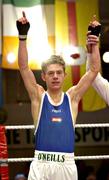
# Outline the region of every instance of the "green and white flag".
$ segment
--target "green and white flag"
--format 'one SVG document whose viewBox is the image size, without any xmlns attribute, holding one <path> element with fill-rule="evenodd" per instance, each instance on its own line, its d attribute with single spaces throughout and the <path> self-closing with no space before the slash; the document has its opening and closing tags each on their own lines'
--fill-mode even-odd
<svg viewBox="0 0 109 180">
<path fill-rule="evenodd" d="M 28 35 L 29 64 L 32 69 L 36 69 L 41 67 L 40 66 L 41 61 L 48 57 L 52 51 L 54 47 L 54 0 L 30 0 L 24 0 L 26 1 L 20 0 L 4 0 L 2 5 L 3 9 L 3 55 L 4 53 L 2 66 L 5 68 L 18 69 L 17 59 L 18 43 L 18 34 L 16 26 L 16 20 L 22 17 L 22 11 L 25 11 L 28 21 L 29 19 L 30 25 L 30 29 Z"/>
<path fill-rule="evenodd" d="M 85 60 L 86 60 L 84 48 L 86 46 L 85 43 L 87 27 L 91 19 L 93 14 L 98 14 L 98 0 L 93 0 L 89 2 L 85 0 L 40 0 L 2 0 L 2 9 L 3 15 L 2 13 L 3 45 L 2 52 L 3 56 L 2 61 L 2 67 L 12 69 L 18 69 L 18 60 L 17 56 L 18 50 L 18 34 L 16 26 L 16 20 L 22 16 L 22 11 L 25 11 L 27 18 L 31 24 L 30 29 L 28 33 L 28 37 L 27 41 L 29 57 L 29 65 L 31 69 L 39 69 L 41 61 L 49 57 L 49 55 L 54 53 L 61 54 L 64 58 L 68 66 L 67 67 L 66 71 L 69 75 L 66 77 L 63 89 L 65 92 L 71 86 L 76 84 L 85 72 Z M 97 110 L 105 107 L 105 103 L 103 101 L 94 90 L 90 88 L 84 97 L 80 104 L 80 110 L 89 111 Z"/>
</svg>

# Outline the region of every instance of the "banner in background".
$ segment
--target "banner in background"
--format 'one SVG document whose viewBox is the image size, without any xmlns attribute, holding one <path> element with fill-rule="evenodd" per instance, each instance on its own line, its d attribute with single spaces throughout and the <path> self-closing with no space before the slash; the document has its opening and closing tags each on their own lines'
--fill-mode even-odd
<svg viewBox="0 0 109 180">
<path fill-rule="evenodd" d="M 80 147 L 81 146 L 85 147 L 94 146 L 108 146 L 109 138 L 109 128 L 107 127 L 103 128 L 101 127 L 97 127 L 95 128 L 76 128 L 75 131 L 75 139 L 76 147 Z M 7 130 L 7 138 L 8 148 L 33 148 L 34 146 L 34 130 L 29 129 L 25 129 L 19 130 L 20 129 L 16 129 L 14 130 Z M 25 138 L 22 138 L 23 137 Z"/>
<path fill-rule="evenodd" d="M 28 45 L 29 60 L 29 64 L 30 68 L 34 69 L 40 69 L 40 65 L 41 61 L 42 61 L 48 57 L 53 53 L 60 54 L 64 57 L 67 64 L 68 65 L 66 71 L 68 75 L 65 80 L 64 87 L 63 87 L 65 92 L 71 86 L 76 84 L 85 72 L 85 63 L 86 59 L 85 54 L 85 50 L 86 34 L 88 25 L 93 15 L 96 14 L 98 18 L 98 0 L 93 0 L 89 2 L 86 0 L 75 1 L 55 0 L 24 0 L 26 1 L 20 0 L 4 0 L 2 5 L 3 11 L 3 56 L 2 67 L 9 69 L 18 69 L 17 55 L 18 49 L 18 33 L 16 27 L 16 20 L 22 16 L 22 11 L 25 11 L 27 18 L 30 22 L 31 26 L 28 35 L 27 45 Z M 106 107 L 105 103 L 95 91 L 91 86 L 84 96 L 81 102 L 80 107 L 80 111 L 93 111 L 104 108 Z M 77 51 L 81 49 L 80 57 L 76 59 L 72 59 L 71 56 L 75 47 Z"/>
</svg>

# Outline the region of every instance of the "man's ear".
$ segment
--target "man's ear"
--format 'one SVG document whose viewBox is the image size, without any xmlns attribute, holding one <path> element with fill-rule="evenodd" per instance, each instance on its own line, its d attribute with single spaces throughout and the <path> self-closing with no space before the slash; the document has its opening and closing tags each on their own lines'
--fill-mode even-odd
<svg viewBox="0 0 109 180">
<path fill-rule="evenodd" d="M 43 72 L 42 71 L 41 76 L 42 80 L 45 81 L 45 73 Z"/>
</svg>

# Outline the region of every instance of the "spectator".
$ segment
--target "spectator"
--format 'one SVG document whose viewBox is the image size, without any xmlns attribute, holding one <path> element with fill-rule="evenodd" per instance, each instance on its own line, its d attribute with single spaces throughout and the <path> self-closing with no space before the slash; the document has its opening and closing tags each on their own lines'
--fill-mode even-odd
<svg viewBox="0 0 109 180">
<path fill-rule="evenodd" d="M 108 160 L 103 160 L 101 165 L 99 169 L 98 168 L 97 176 L 97 180 L 109 180 L 109 160 L 107 159 Z"/>
<path fill-rule="evenodd" d="M 96 180 L 96 174 L 93 166 L 87 166 L 86 169 L 86 178 L 84 179 L 89 180 Z"/>
<path fill-rule="evenodd" d="M 25 175 L 23 173 L 19 173 L 18 175 L 17 173 L 14 179 L 15 180 L 26 180 L 27 179 Z"/>
</svg>

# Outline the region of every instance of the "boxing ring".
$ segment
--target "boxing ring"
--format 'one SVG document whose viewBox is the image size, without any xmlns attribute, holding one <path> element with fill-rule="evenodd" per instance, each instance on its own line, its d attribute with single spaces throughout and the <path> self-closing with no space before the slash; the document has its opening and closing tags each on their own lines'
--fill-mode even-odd
<svg viewBox="0 0 109 180">
<path fill-rule="evenodd" d="M 9 174 L 8 163 L 22 162 L 26 162 L 31 161 L 35 158 L 34 157 L 28 158 L 29 157 L 23 158 L 8 158 L 7 144 L 7 140 L 5 134 L 6 130 L 23 129 L 34 129 L 34 125 L 15 125 L 13 126 L 0 126 L 0 172 L 1 180 L 9 180 Z M 74 159 L 77 160 L 96 160 L 105 159 L 109 159 L 109 155 L 108 154 L 106 155 L 99 155 L 83 156 L 75 156 Z M 96 123 L 94 124 L 77 124 L 76 123 L 75 128 L 96 128 L 101 127 L 99 128 L 109 127 L 109 123 Z"/>
</svg>

